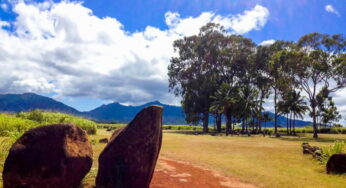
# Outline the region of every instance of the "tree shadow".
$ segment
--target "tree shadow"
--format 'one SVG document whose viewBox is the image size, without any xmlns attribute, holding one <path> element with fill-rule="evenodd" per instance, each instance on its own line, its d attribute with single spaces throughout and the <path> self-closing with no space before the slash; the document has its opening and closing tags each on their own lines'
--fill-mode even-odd
<svg viewBox="0 0 346 188">
<path fill-rule="evenodd" d="M 296 136 L 291 136 L 283 135 L 285 136 L 276 137 L 272 135 L 265 135 L 265 137 L 286 141 L 290 141 L 307 142 L 319 142 L 332 143 L 336 141 L 342 141 L 346 142 L 346 136 L 343 138 L 325 138 L 321 137 L 316 139 L 314 138 L 303 135 L 299 135 L 299 134 Z M 204 131 L 184 130 L 165 130 L 166 133 L 182 134 L 187 135 L 194 135 L 196 136 L 201 135 L 220 136 L 226 136 L 224 132 L 223 133 L 219 133 L 215 131 L 211 131 L 207 133 L 202 132 Z M 251 135 L 245 134 L 230 134 L 227 136 L 235 136 L 246 137 L 259 136 L 263 136 L 263 134 L 249 134 Z"/>
<path fill-rule="evenodd" d="M 315 138 L 303 136 L 283 136 L 279 137 L 272 137 L 270 138 L 277 139 L 287 141 L 292 141 L 309 142 L 329 142 L 342 141 L 346 142 L 346 137 L 344 138 Z"/>
<path fill-rule="evenodd" d="M 221 133 L 214 131 L 210 131 L 207 133 L 203 132 L 203 131 L 185 130 L 166 130 L 163 132 L 170 133 L 178 134 L 191 135 L 196 135 L 194 136 L 202 135 L 219 136 L 226 136 L 225 132 L 221 132 Z M 262 134 L 253 134 L 241 133 L 237 132 L 235 133 L 229 133 L 228 136 L 248 137 L 255 136 L 262 136 Z"/>
</svg>

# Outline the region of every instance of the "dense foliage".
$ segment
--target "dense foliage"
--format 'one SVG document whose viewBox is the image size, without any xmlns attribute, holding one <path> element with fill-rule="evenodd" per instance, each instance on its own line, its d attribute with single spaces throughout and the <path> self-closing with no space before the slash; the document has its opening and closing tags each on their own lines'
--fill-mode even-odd
<svg viewBox="0 0 346 188">
<path fill-rule="evenodd" d="M 249 133 L 249 128 L 252 127 L 252 132 L 262 132 L 262 121 L 267 121 L 263 112 L 263 106 L 266 100 L 272 94 L 275 114 L 274 118 L 275 124 L 274 133 L 278 132 L 277 118 L 279 113 L 287 116 L 287 134 L 295 134 L 295 118 L 303 118 L 308 111 L 313 121 L 314 138 L 317 138 L 318 129 L 337 121 L 341 118 L 333 101 L 331 93 L 346 87 L 346 39 L 341 35 L 332 35 L 313 33 L 302 36 L 297 42 L 285 41 L 277 41 L 267 46 L 257 46 L 251 39 L 236 35 L 228 35 L 219 24 L 210 23 L 201 28 L 199 34 L 181 39 L 175 41 L 173 46 L 178 55 L 172 58 L 168 67 L 169 85 L 170 91 L 176 95 L 182 97 L 182 102 L 187 122 L 197 124 L 202 120 L 204 133 L 208 131 L 208 119 L 211 113 L 215 118 L 217 130 L 220 131 L 222 115 L 226 120 L 226 134 L 234 132 L 234 123 L 242 123 L 241 133 Z"/>
</svg>

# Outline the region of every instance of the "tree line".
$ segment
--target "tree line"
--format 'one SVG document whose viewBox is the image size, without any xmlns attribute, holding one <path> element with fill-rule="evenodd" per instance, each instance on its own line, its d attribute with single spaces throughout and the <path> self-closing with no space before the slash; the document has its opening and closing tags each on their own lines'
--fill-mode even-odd
<svg viewBox="0 0 346 188">
<path fill-rule="evenodd" d="M 203 132 L 207 132 L 210 114 L 215 118 L 217 131 L 221 133 L 221 123 L 224 116 L 226 120 L 226 135 L 234 133 L 234 124 L 240 123 L 242 127 L 242 133 L 249 133 L 249 128 L 258 133 L 262 132 L 261 122 L 269 120 L 269 116 L 263 106 L 272 95 L 274 108 L 274 134 L 278 133 L 278 114 L 287 116 L 287 134 L 295 134 L 295 118 L 302 118 L 307 112 L 313 121 L 314 138 L 318 138 L 318 128 L 322 125 L 326 126 L 334 121 L 338 121 L 341 117 L 333 101 L 332 93 L 346 87 L 346 39 L 340 34 L 331 35 L 316 33 L 311 33 L 303 36 L 296 42 L 279 40 L 270 45 L 256 45 L 251 39 L 238 35 L 228 34 L 219 24 L 209 23 L 200 29 L 199 34 L 187 37 L 174 41 L 173 47 L 178 56 L 171 58 L 168 70 L 170 92 L 182 97 L 182 104 L 187 122 L 193 124 L 203 123 Z"/>
</svg>

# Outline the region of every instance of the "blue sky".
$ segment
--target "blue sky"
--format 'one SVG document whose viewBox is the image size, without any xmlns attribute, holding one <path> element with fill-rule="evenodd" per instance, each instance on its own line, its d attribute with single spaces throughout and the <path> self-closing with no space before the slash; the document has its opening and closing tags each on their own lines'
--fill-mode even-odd
<svg viewBox="0 0 346 188">
<path fill-rule="evenodd" d="M 116 101 L 127 104 L 139 104 L 160 99 L 162 103 L 179 104 L 179 99 L 168 93 L 166 69 L 170 58 L 175 55 L 172 48 L 172 42 L 176 39 L 196 33 L 199 27 L 210 21 L 215 21 L 226 25 L 230 33 L 240 34 L 250 38 L 258 44 L 264 41 L 270 42 L 274 40 L 298 40 L 302 35 L 312 32 L 316 32 L 333 34 L 338 33 L 345 34 L 346 22 L 346 0 L 280 0 L 274 1 L 262 0 L 165 0 L 107 0 L 65 1 L 42 1 L 0 0 L 0 66 L 7 70 L 0 74 L 0 93 L 14 93 L 33 92 L 53 97 L 80 110 L 89 110 L 102 104 Z M 346 93 L 344 89 L 336 94 L 335 99 L 340 110 L 346 115 L 346 101 L 343 97 Z M 266 108 L 272 109 L 270 101 Z"/>
<path fill-rule="evenodd" d="M 143 30 L 148 24 L 160 28 L 167 28 L 163 16 L 167 11 L 178 12 L 182 17 L 197 16 L 203 12 L 210 11 L 223 15 L 232 14 L 238 14 L 257 5 L 261 5 L 267 8 L 270 12 L 270 16 L 266 25 L 260 31 L 250 32 L 244 36 L 252 38 L 255 42 L 259 42 L 270 39 L 296 40 L 301 36 L 307 33 L 313 32 L 332 33 L 344 33 L 346 26 L 346 18 L 342 13 L 346 12 L 346 0 L 340 0 L 329 1 L 323 0 L 283 0 L 273 1 L 264 0 L 260 1 L 256 0 L 251 0 L 247 1 L 243 0 L 193 0 L 187 1 L 177 0 L 161 1 L 163 0 L 147 1 L 138 0 L 130 1 L 123 0 L 119 1 L 109 1 L 100 0 L 96 1 L 85 1 L 84 5 L 91 8 L 95 14 L 102 17 L 109 16 L 117 18 L 120 22 L 124 23 L 125 29 L 129 31 Z M 325 10 L 325 5 L 332 5 L 340 14 L 340 16 Z"/>
</svg>

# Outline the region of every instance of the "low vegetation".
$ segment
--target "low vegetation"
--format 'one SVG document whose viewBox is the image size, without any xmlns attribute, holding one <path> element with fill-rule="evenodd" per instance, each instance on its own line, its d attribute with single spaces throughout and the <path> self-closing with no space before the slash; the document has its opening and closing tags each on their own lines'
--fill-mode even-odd
<svg viewBox="0 0 346 188">
<path fill-rule="evenodd" d="M 260 135 L 244 136 L 240 135 L 226 136 L 219 134 L 219 136 L 201 135 L 195 135 L 195 133 L 202 133 L 203 129 L 202 126 L 176 125 L 163 125 L 164 133 L 163 142 L 161 155 L 169 158 L 186 161 L 190 163 L 211 169 L 221 173 L 226 176 L 238 178 L 244 181 L 263 187 L 278 187 L 282 188 L 289 187 L 319 187 L 323 188 L 336 187 L 346 187 L 344 183 L 346 179 L 346 175 L 327 175 L 325 172 L 325 164 L 332 154 L 341 152 L 345 152 L 345 146 L 346 136 L 342 134 L 321 134 L 317 140 L 312 138 L 313 128 L 309 127 L 296 128 L 296 132 L 299 136 L 282 136 L 278 138 L 274 138 L 274 128 L 268 128 L 263 131 L 273 136 L 264 137 Z M 86 119 L 65 114 L 39 111 L 34 111 L 16 114 L 0 114 L 0 170 L 2 170 L 5 159 L 13 142 L 19 138 L 23 132 L 31 128 L 47 124 L 62 123 L 74 123 L 80 126 L 84 129 L 89 132 L 90 142 L 92 143 L 94 152 L 94 161 L 92 169 L 86 177 L 84 183 L 89 185 L 93 184 L 97 171 L 98 166 L 97 161 L 99 155 L 105 145 L 97 141 L 102 138 L 109 138 L 113 130 L 125 126 L 125 124 L 98 124 L 92 121 Z M 319 147 L 323 148 L 323 161 L 313 160 L 311 156 L 302 154 L 301 146 L 302 142 L 308 142 Z M 346 133 L 345 128 L 340 127 L 338 128 L 329 128 L 324 132 L 333 133 Z M 278 132 L 284 134 L 286 130 L 285 128 L 278 128 Z M 241 131 L 240 125 L 236 125 L 235 131 Z M 222 126 L 223 130 L 227 127 Z"/>
<path fill-rule="evenodd" d="M 322 155 L 321 160 L 322 164 L 327 164 L 328 161 L 331 156 L 335 154 L 346 152 L 345 149 L 345 145 L 344 141 L 335 141 L 335 143 L 329 146 L 327 146 L 323 147 L 322 151 Z"/>
<path fill-rule="evenodd" d="M 16 114 L 10 114 L 0 113 L 0 136 L 7 136 L 13 132 L 18 132 L 22 133 L 32 128 L 39 126 L 51 124 L 66 123 L 71 123 L 75 124 L 79 126 L 83 129 L 89 134 L 96 134 L 97 128 L 97 124 L 93 121 L 67 114 L 52 112 L 45 112 L 38 110 L 34 110 L 30 112 L 23 112 Z"/>
</svg>

